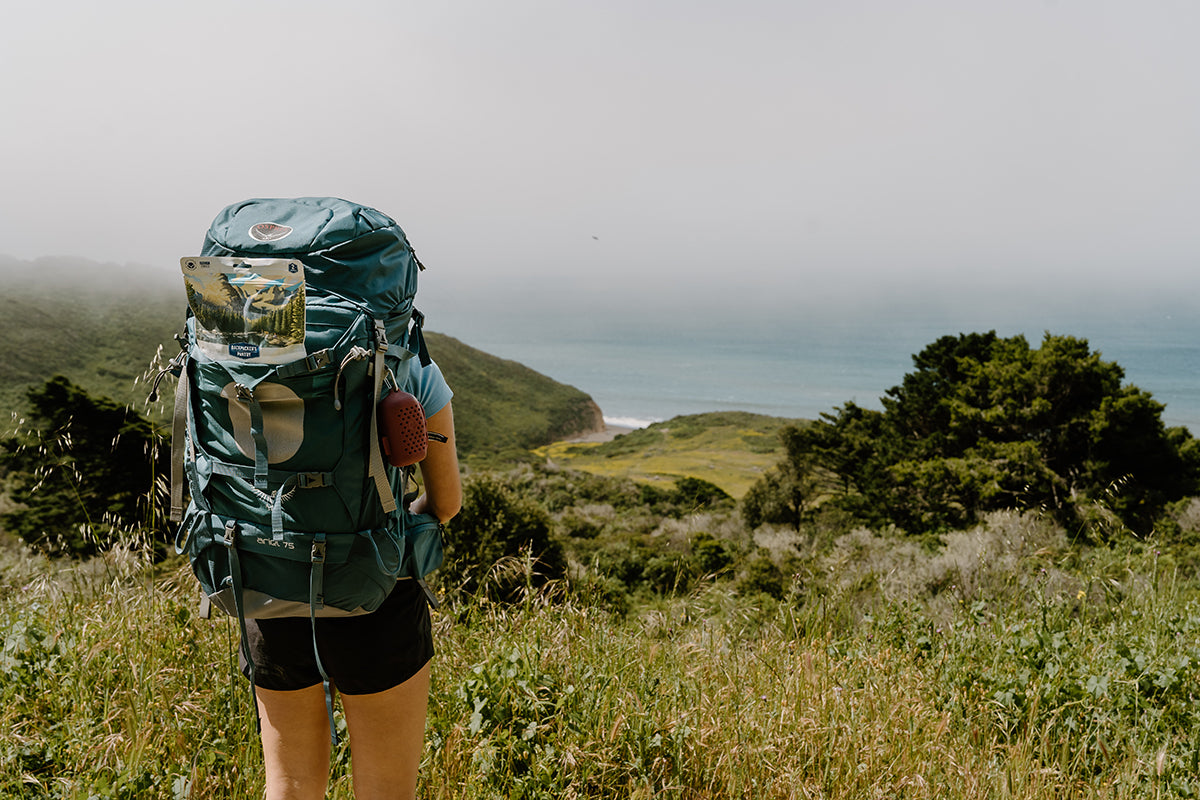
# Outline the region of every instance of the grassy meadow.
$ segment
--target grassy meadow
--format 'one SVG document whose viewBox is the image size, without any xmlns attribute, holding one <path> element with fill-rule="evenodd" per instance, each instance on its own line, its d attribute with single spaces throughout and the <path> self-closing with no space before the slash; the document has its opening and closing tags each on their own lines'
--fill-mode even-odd
<svg viewBox="0 0 1200 800">
<path fill-rule="evenodd" d="M 860 530 L 798 560 L 786 597 L 740 596 L 719 580 L 702 581 L 682 596 L 644 598 L 625 613 L 614 613 L 590 596 L 588 580 L 556 582 L 509 606 L 474 600 L 434 616 L 438 646 L 420 796 L 434 798 L 660 797 L 665 798 L 1148 798 L 1197 796 L 1200 757 L 1196 703 L 1200 618 L 1191 580 L 1171 556 L 1146 543 L 1084 551 L 1035 515 L 997 514 L 975 530 L 949 535 L 938 550 Z M 0 556 L 0 726 L 0 798 L 221 798 L 262 796 L 261 768 L 246 684 L 235 672 L 236 629 L 231 619 L 196 619 L 197 593 L 186 564 L 149 565 L 122 547 L 87 562 L 51 562 L 10 543 Z M 348 753 L 337 752 L 330 798 L 349 798 Z M 498 568 L 528 570 L 518 559 Z"/>
<path fill-rule="evenodd" d="M 575 469 L 609 477 L 629 478 L 652 485 L 664 485 L 684 476 L 698 478 L 717 485 L 735 499 L 740 498 L 764 473 L 778 462 L 784 454 L 777 433 L 786 424 L 798 421 L 742 412 L 716 412 L 706 414 L 681 416 L 626 433 L 608 442 L 579 442 L 561 441 L 536 449 L 537 456 L 565 469 Z"/>
</svg>

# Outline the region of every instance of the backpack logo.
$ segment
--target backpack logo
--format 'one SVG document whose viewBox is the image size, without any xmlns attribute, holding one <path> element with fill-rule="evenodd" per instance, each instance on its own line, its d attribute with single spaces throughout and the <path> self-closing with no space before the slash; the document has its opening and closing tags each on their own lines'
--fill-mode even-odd
<svg viewBox="0 0 1200 800">
<path fill-rule="evenodd" d="M 256 224 L 249 229 L 249 234 L 253 239 L 263 242 L 271 242 L 281 240 L 293 232 L 293 228 L 288 226 L 270 222 Z"/>
</svg>

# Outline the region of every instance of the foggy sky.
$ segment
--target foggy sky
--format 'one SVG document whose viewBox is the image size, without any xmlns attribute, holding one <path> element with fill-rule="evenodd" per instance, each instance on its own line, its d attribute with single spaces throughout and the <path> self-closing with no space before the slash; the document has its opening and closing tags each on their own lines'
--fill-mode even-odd
<svg viewBox="0 0 1200 800">
<path fill-rule="evenodd" d="M 1189 2 L 1046 1 L 810 2 L 803 0 L 645 0 L 398 3 L 393 0 L 144 2 L 69 0 L 7 7 L 0 29 L 0 253 L 24 259 L 58 254 L 174 268 L 180 256 L 196 252 L 209 221 L 226 204 L 254 196 L 336 195 L 375 206 L 400 220 L 429 269 L 422 285 L 439 298 L 482 293 L 500 279 L 514 291 L 552 297 L 615 286 L 646 303 L 668 285 L 717 301 L 820 302 L 869 291 L 1037 294 L 1083 286 L 1121 294 L 1140 286 L 1184 296 L 1198 284 L 1200 143 L 1200 6 Z"/>
</svg>

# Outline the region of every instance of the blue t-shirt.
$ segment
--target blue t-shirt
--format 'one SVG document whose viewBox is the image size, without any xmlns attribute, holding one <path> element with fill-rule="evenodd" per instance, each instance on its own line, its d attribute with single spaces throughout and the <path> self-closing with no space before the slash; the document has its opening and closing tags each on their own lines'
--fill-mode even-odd
<svg viewBox="0 0 1200 800">
<path fill-rule="evenodd" d="M 436 363 L 432 362 L 427 366 L 421 366 L 419 358 L 413 357 L 405 362 L 409 371 L 408 380 L 403 382 L 407 385 L 409 392 L 415 396 L 420 403 L 427 418 L 432 416 L 445 407 L 451 400 L 453 393 Z"/>
</svg>

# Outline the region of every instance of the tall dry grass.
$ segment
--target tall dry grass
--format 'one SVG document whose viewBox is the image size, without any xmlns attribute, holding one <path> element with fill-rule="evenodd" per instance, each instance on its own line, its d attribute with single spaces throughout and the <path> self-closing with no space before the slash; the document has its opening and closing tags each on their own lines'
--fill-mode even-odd
<svg viewBox="0 0 1200 800">
<path fill-rule="evenodd" d="M 428 798 L 963 798 L 1144 798 L 1196 796 L 1199 611 L 1179 579 L 1148 549 L 1081 554 L 1034 518 L 1000 517 L 935 551 L 914 551 L 881 535 L 859 533 L 809 564 L 784 601 L 737 596 L 725 583 L 707 583 L 686 596 L 643 603 L 623 617 L 607 613 L 564 584 L 531 594 L 515 606 L 475 602 L 436 616 L 438 648 L 420 792 Z M 0 731 L 0 798 L 221 798 L 262 796 L 261 766 L 245 684 L 235 672 L 235 627 L 228 619 L 197 620 L 195 587 L 183 564 L 152 568 L 122 549 L 83 565 L 54 563 L 12 547 L 0 554 Z M 350 798 L 349 753 L 337 752 L 329 797 Z"/>
</svg>

